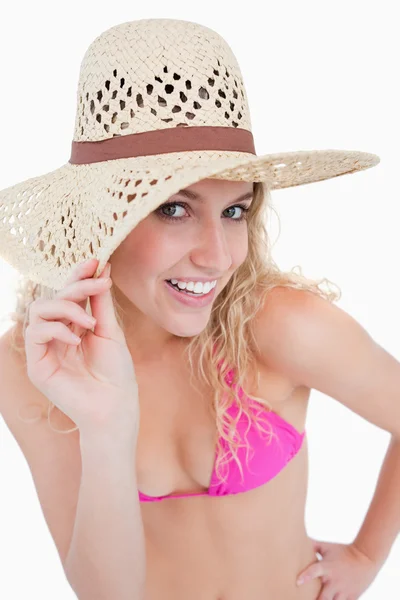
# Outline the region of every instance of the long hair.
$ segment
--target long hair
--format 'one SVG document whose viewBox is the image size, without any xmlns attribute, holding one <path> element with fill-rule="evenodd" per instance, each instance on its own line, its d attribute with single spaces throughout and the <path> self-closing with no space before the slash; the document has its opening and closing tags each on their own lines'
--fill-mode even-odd
<svg viewBox="0 0 400 600">
<path fill-rule="evenodd" d="M 269 444 L 274 434 L 271 426 L 266 422 L 269 431 L 265 431 L 251 408 L 255 404 L 271 411 L 271 406 L 266 399 L 250 395 L 244 388 L 244 380 L 259 381 L 260 375 L 254 358 L 257 346 L 252 327 L 253 321 L 269 292 L 276 286 L 307 290 L 320 296 L 331 302 L 337 301 L 342 295 L 339 287 L 337 293 L 329 289 L 330 281 L 325 278 L 314 280 L 305 277 L 298 266 L 287 272 L 280 271 L 271 254 L 272 245 L 268 234 L 267 225 L 270 211 L 276 212 L 272 204 L 270 190 L 265 182 L 254 182 L 254 198 L 247 216 L 248 238 L 248 255 L 215 300 L 209 320 L 205 329 L 191 339 L 185 350 L 191 367 L 191 384 L 193 388 L 193 375 L 208 384 L 214 393 L 209 409 L 214 416 L 218 432 L 216 471 L 221 480 L 221 465 L 235 460 L 243 478 L 242 466 L 236 450 L 243 445 L 236 435 L 236 425 L 242 414 L 261 431 L 269 436 Z M 53 298 L 57 292 L 21 276 L 17 285 L 17 299 L 15 311 L 8 316 L 18 325 L 12 329 L 12 348 L 22 355 L 26 363 L 24 339 L 27 325 L 28 305 L 37 298 Z M 79 429 L 60 430 L 52 428 L 49 415 L 53 409 L 60 410 L 48 400 L 47 409 L 48 426 L 59 433 L 70 433 Z M 111 287 L 115 311 L 118 322 L 123 330 L 122 310 Z M 228 411 L 232 403 L 237 403 L 239 410 L 236 418 L 231 417 Z M 220 438 L 225 440 L 229 450 L 224 453 Z M 251 449 L 246 438 L 246 463 Z M 327 291 L 320 288 L 323 283 L 329 284 Z"/>
</svg>

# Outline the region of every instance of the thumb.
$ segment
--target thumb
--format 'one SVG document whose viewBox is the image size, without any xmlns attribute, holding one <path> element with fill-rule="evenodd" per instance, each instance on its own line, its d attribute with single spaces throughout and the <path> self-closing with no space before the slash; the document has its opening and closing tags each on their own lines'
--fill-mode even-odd
<svg viewBox="0 0 400 600">
<path fill-rule="evenodd" d="M 318 540 L 312 539 L 312 542 L 314 551 L 319 552 L 322 548 L 322 542 Z"/>
<path fill-rule="evenodd" d="M 315 552 L 321 556 L 322 558 L 327 550 L 327 546 L 326 548 L 325 542 L 318 540 L 312 540 L 314 552 Z"/>
<path fill-rule="evenodd" d="M 102 292 L 90 297 L 91 310 L 92 316 L 96 319 L 96 323 L 94 327 L 94 334 L 98 336 L 119 341 L 121 341 L 121 330 L 116 317 L 111 292 L 111 285 Z M 99 277 L 100 278 L 108 278 L 111 270 L 111 264 L 106 262 L 106 265 Z"/>
</svg>

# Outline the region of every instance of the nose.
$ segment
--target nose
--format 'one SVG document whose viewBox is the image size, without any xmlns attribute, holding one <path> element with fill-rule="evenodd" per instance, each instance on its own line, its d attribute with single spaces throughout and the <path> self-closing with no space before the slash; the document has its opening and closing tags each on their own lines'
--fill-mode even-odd
<svg viewBox="0 0 400 600">
<path fill-rule="evenodd" d="M 232 257 L 229 242 L 226 231 L 221 223 L 212 223 L 203 227 L 201 233 L 198 234 L 198 242 L 194 241 L 194 247 L 191 253 L 191 259 L 194 264 L 208 270 L 212 273 L 222 274 L 228 271 L 232 265 Z"/>
</svg>

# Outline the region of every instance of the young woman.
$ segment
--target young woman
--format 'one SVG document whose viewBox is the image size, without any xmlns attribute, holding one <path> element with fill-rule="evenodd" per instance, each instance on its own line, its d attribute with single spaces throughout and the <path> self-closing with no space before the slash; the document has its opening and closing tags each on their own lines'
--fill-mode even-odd
<svg viewBox="0 0 400 600">
<path fill-rule="evenodd" d="M 305 530 L 304 515 L 307 486 L 307 440 L 305 425 L 310 389 L 317 388 L 391 433 L 398 449 L 400 414 L 396 396 L 398 364 L 346 313 L 332 304 L 339 297 L 300 275 L 281 272 L 272 259 L 264 221 L 272 188 L 315 181 L 377 164 L 375 155 L 327 152 L 287 155 L 280 171 L 275 158 L 251 156 L 247 127 L 220 126 L 221 93 L 197 128 L 153 125 L 153 131 L 139 123 L 132 133 L 119 113 L 109 121 L 120 132 L 94 133 L 97 120 L 93 59 L 100 61 L 103 49 L 118 53 L 118 70 L 129 52 L 142 68 L 144 59 L 163 42 L 165 65 L 154 70 L 170 81 L 179 81 L 182 70 L 193 75 L 182 92 L 156 75 L 151 85 L 148 74 L 139 80 L 144 94 L 124 92 L 126 100 L 144 109 L 145 90 L 149 120 L 165 104 L 153 96 L 155 81 L 185 104 L 199 93 L 204 105 L 211 94 L 200 82 L 216 81 L 198 66 L 199 44 L 221 73 L 235 75 L 231 99 L 241 99 L 246 123 L 246 102 L 236 65 L 228 49 L 221 55 L 221 38 L 206 28 L 181 21 L 151 20 L 120 25 L 96 39 L 81 70 L 79 115 L 70 164 L 47 176 L 0 193 L 4 205 L 24 189 L 37 201 L 40 184 L 58 181 L 48 194 L 42 186 L 40 220 L 31 212 L 25 217 L 29 243 L 34 244 L 37 223 L 42 243 L 35 246 L 41 260 L 1 247 L 3 256 L 27 275 L 15 316 L 16 324 L 1 340 L 2 415 L 28 460 L 46 519 L 68 579 L 80 599 L 232 600 L 277 598 L 304 600 L 358 598 L 374 579 L 394 538 L 394 526 L 380 530 L 376 503 L 358 537 L 349 545 L 328 544 L 317 549 Z M 196 50 L 174 63 L 177 33 L 191 40 Z M 394 491 L 384 480 L 386 509 L 394 516 Z M 81 260 L 83 244 L 100 259 Z M 306 571 L 312 578 L 300 587 L 296 578 Z M 107 78 L 105 88 L 113 100 L 118 96 Z M 122 77 L 117 91 L 130 89 Z M 196 77 L 187 65 L 198 65 Z M 52 205 L 57 218 L 48 217 Z M 215 141 L 218 128 L 224 135 Z"/>
</svg>

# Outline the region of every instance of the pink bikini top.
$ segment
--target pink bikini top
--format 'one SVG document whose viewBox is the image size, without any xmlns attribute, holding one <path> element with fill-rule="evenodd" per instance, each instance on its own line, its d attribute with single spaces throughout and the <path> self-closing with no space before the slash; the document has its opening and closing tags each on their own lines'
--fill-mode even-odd
<svg viewBox="0 0 400 600">
<path fill-rule="evenodd" d="M 242 413 L 237 425 L 237 432 L 240 437 L 240 443 L 246 443 L 245 435 L 247 430 L 247 440 L 250 447 L 248 453 L 248 468 L 246 462 L 247 446 L 239 447 L 235 450 L 241 463 L 243 472 L 243 480 L 237 464 L 233 458 L 229 464 L 229 471 L 225 481 L 219 480 L 215 467 L 215 462 L 208 491 L 180 494 L 173 494 L 156 497 L 146 495 L 138 491 L 140 502 L 147 502 L 160 501 L 167 498 L 178 498 L 196 496 L 223 496 L 242 493 L 263 485 L 276 476 L 292 459 L 300 451 L 306 432 L 301 433 L 276 413 L 265 409 L 257 402 L 256 414 L 267 420 L 273 429 L 275 436 L 266 438 L 264 433 L 260 433 L 253 423 Z M 231 416 L 236 417 L 240 408 L 234 403 L 228 410 Z M 233 368 L 227 373 L 226 382 L 231 385 Z M 224 452 L 228 452 L 228 445 L 222 437 L 221 442 Z M 239 397 L 244 397 L 244 390 L 239 388 Z M 263 428 L 268 432 L 269 428 L 263 424 Z M 250 398 L 251 406 L 255 403 Z"/>
</svg>

